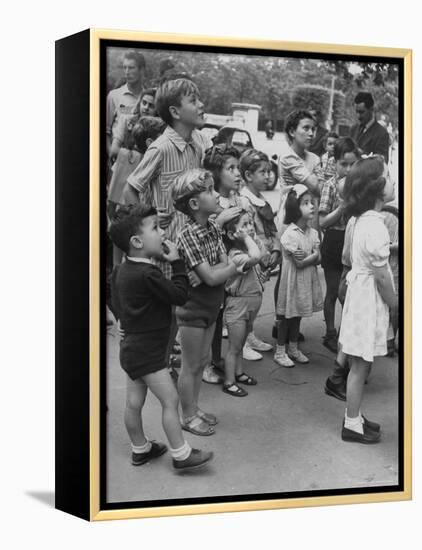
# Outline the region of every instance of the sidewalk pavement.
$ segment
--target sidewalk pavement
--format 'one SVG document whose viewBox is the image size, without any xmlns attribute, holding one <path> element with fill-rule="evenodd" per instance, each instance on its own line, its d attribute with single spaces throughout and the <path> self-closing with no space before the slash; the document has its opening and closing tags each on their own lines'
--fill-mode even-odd
<svg viewBox="0 0 422 550">
<path fill-rule="evenodd" d="M 343 442 L 340 436 L 345 404 L 324 394 L 324 383 L 333 366 L 334 355 L 321 344 L 325 328 L 322 312 L 302 321 L 301 330 L 307 339 L 300 347 L 310 358 L 310 364 L 289 369 L 277 366 L 270 351 L 258 362 L 244 362 L 246 372 L 257 378 L 259 385 L 247 388 L 249 395 L 243 398 L 229 396 L 221 391 L 221 386 L 202 384 L 200 402 L 203 410 L 217 414 L 219 421 L 214 436 L 200 437 L 184 432 L 191 446 L 214 451 L 216 457 L 209 466 L 194 473 L 181 475 L 173 472 L 169 453 L 143 466 L 133 467 L 130 461 L 130 446 L 123 422 L 125 399 L 125 375 L 118 362 L 118 337 L 114 327 L 107 336 L 108 363 L 107 368 L 107 418 L 107 502 L 123 502 L 202 497 L 211 497 L 397 485 L 398 478 L 398 358 L 381 357 L 375 361 L 364 396 L 363 411 L 368 418 L 382 424 L 382 440 L 373 446 Z M 273 289 L 275 277 L 266 286 L 263 305 L 255 326 L 256 334 L 270 342 L 274 314 Z M 144 410 L 144 426 L 148 437 L 167 443 L 161 424 L 161 407 L 153 395 L 149 393 Z M 223 355 L 227 345 L 224 340 Z"/>
</svg>

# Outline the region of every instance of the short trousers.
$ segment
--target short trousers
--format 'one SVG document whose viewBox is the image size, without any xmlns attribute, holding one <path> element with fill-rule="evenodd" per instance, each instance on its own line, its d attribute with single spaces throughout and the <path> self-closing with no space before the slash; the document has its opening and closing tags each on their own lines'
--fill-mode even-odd
<svg viewBox="0 0 422 550">
<path fill-rule="evenodd" d="M 228 296 L 227 298 L 225 310 L 225 321 L 227 326 L 240 322 L 244 322 L 246 321 L 249 331 L 251 331 L 256 318 L 262 303 L 262 295 L 256 295 L 258 296 L 236 297 Z"/>
<path fill-rule="evenodd" d="M 321 266 L 325 269 L 332 269 L 342 271 L 343 267 L 342 262 L 342 252 L 344 243 L 345 233 L 343 230 L 327 229 L 324 235 L 321 247 Z"/>
<path fill-rule="evenodd" d="M 141 377 L 166 368 L 166 351 L 169 338 L 169 327 L 157 330 L 143 333 L 132 333 L 126 334 L 120 343 L 120 363 L 123 369 L 133 381 Z"/>
<path fill-rule="evenodd" d="M 213 287 L 203 284 L 196 287 L 190 287 L 188 301 L 182 306 L 176 307 L 176 320 L 179 327 L 187 326 L 199 328 L 209 328 L 216 322 L 224 299 L 224 285 Z"/>
</svg>

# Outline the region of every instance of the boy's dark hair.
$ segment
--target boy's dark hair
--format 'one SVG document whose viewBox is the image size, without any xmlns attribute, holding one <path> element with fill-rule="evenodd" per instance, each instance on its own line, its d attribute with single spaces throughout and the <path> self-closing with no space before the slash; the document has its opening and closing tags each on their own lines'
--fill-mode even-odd
<svg viewBox="0 0 422 550">
<path fill-rule="evenodd" d="M 238 159 L 240 156 L 238 150 L 232 146 L 225 144 L 218 144 L 206 150 L 203 164 L 205 169 L 211 171 L 214 181 L 215 188 L 218 192 L 220 185 L 220 174 L 226 160 L 231 157 Z"/>
<path fill-rule="evenodd" d="M 288 194 L 285 203 L 285 217 L 284 222 L 285 224 L 296 223 L 302 217 L 302 213 L 300 209 L 300 204 L 302 197 L 309 193 L 303 193 L 298 199 L 296 192 L 292 189 Z"/>
<path fill-rule="evenodd" d="M 359 92 L 355 97 L 354 99 L 354 103 L 357 104 L 364 103 L 365 107 L 369 109 L 374 107 L 374 100 L 372 94 L 369 92 Z"/>
<path fill-rule="evenodd" d="M 161 83 L 157 90 L 155 98 L 156 108 L 159 115 L 170 127 L 173 123 L 173 118 L 169 110 L 171 106 L 180 106 L 183 97 L 191 93 L 195 93 L 199 95 L 199 91 L 197 85 L 190 79 L 185 76 L 184 77 L 165 81 Z"/>
<path fill-rule="evenodd" d="M 347 214 L 351 216 L 359 216 L 365 212 L 374 208 L 378 199 L 383 199 L 386 180 L 383 176 L 384 168 L 384 162 L 381 156 L 375 156 L 368 158 L 359 160 L 354 164 L 346 178 L 343 192 Z"/>
<path fill-rule="evenodd" d="M 350 153 L 354 153 L 359 160 L 361 153 L 359 148 L 353 139 L 349 137 L 344 137 L 339 139 L 334 146 L 334 159 L 337 161 L 344 157 L 345 154 Z"/>
<path fill-rule="evenodd" d="M 166 125 L 162 119 L 158 117 L 144 116 L 138 120 L 133 129 L 132 134 L 133 142 L 139 152 L 144 154 L 147 148 L 146 140 L 150 139 L 155 140 L 165 131 Z"/>
<path fill-rule="evenodd" d="M 109 229 L 109 235 L 113 243 L 126 254 L 129 254 L 130 248 L 130 241 L 131 237 L 137 234 L 142 226 L 143 220 L 146 218 L 157 214 L 156 209 L 148 205 L 134 205 L 126 206 L 120 205 L 114 217 L 111 222 Z"/>
<path fill-rule="evenodd" d="M 122 59 L 129 59 L 134 60 L 139 69 L 145 69 L 145 59 L 142 53 L 139 52 L 135 50 L 128 50 L 123 54 Z"/>
<path fill-rule="evenodd" d="M 156 92 L 157 92 L 157 88 L 156 88 L 150 87 L 152 88 L 147 88 L 142 91 L 140 97 L 141 100 L 144 96 L 149 95 L 155 98 Z"/>
<path fill-rule="evenodd" d="M 284 130 L 288 140 L 291 141 L 290 131 L 295 130 L 298 126 L 301 120 L 305 119 L 309 119 L 314 121 L 314 118 L 310 112 L 306 110 L 295 110 L 288 115 L 285 122 L 285 126 Z"/>
<path fill-rule="evenodd" d="M 269 160 L 268 156 L 264 153 L 260 151 L 253 149 L 246 149 L 240 157 L 239 166 L 240 171 L 243 178 L 245 177 L 246 171 L 254 173 L 262 162 L 267 162 L 269 165 Z"/>
</svg>

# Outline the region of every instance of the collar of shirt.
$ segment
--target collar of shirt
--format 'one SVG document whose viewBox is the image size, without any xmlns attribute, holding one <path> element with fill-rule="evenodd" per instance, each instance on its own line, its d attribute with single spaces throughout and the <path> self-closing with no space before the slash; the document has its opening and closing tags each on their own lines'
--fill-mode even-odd
<svg viewBox="0 0 422 550">
<path fill-rule="evenodd" d="M 121 88 L 122 95 L 123 94 L 127 94 L 131 95 L 136 98 L 139 97 L 142 90 L 140 90 L 139 94 L 136 94 L 129 90 L 127 83 L 125 83 Z"/>
<path fill-rule="evenodd" d="M 364 126 L 361 126 L 361 132 L 363 133 L 367 132 L 370 127 L 375 123 L 375 117 L 372 117 L 370 121 Z"/>
<path fill-rule="evenodd" d="M 188 142 L 183 139 L 171 126 L 167 126 L 167 127 L 164 132 L 164 133 L 181 152 L 184 152 L 187 146 L 191 144 L 194 148 L 195 147 L 195 143 L 193 137 L 190 138 L 192 139 Z"/>
<path fill-rule="evenodd" d="M 243 187 L 239 193 L 247 198 L 248 198 L 252 205 L 255 206 L 260 207 L 265 206 L 265 200 L 253 194 L 247 187 Z"/>
<path fill-rule="evenodd" d="M 131 257 L 127 256 L 127 260 L 129 260 L 135 263 L 141 263 L 152 264 L 152 260 L 147 258 L 135 257 Z"/>
<path fill-rule="evenodd" d="M 379 212 L 375 210 L 369 210 L 360 215 L 361 218 L 366 217 L 375 217 L 379 218 L 384 221 L 384 216 L 382 212 Z"/>
<path fill-rule="evenodd" d="M 291 225 L 293 229 L 293 230 L 298 231 L 303 234 L 305 234 L 305 232 L 308 232 L 310 228 L 309 226 L 306 226 L 305 230 L 304 230 L 295 224 L 293 222 Z"/>
<path fill-rule="evenodd" d="M 195 221 L 193 218 L 189 217 L 188 222 L 195 233 L 200 239 L 204 238 L 208 235 L 214 230 L 216 226 L 214 222 L 210 219 L 208 219 L 207 224 L 208 225 L 204 226 Z"/>
<path fill-rule="evenodd" d="M 218 200 L 219 205 L 224 209 L 225 209 L 229 208 L 233 206 L 237 206 L 237 200 L 236 202 L 237 193 L 234 191 L 230 191 L 229 196 L 225 197 L 221 195 L 219 195 Z"/>
</svg>

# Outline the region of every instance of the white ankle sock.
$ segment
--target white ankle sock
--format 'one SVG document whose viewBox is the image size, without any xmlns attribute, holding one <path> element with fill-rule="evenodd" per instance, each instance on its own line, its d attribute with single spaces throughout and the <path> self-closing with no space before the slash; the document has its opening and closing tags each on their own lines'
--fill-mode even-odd
<svg viewBox="0 0 422 550">
<path fill-rule="evenodd" d="M 363 420 L 360 414 L 356 417 L 355 418 L 351 418 L 347 416 L 347 411 L 346 409 L 345 418 L 345 426 L 346 428 L 361 434 L 363 434 Z"/>
<path fill-rule="evenodd" d="M 191 452 L 191 448 L 189 444 L 185 441 L 183 445 L 179 448 L 178 449 L 174 449 L 170 448 L 170 453 L 173 459 L 176 460 L 180 461 L 184 460 L 188 458 Z"/>
<path fill-rule="evenodd" d="M 136 446 L 132 444 L 131 443 L 132 451 L 133 452 L 138 454 L 141 453 L 146 453 L 150 451 L 152 446 L 151 442 L 147 440 L 145 444 L 141 446 Z"/>
</svg>

